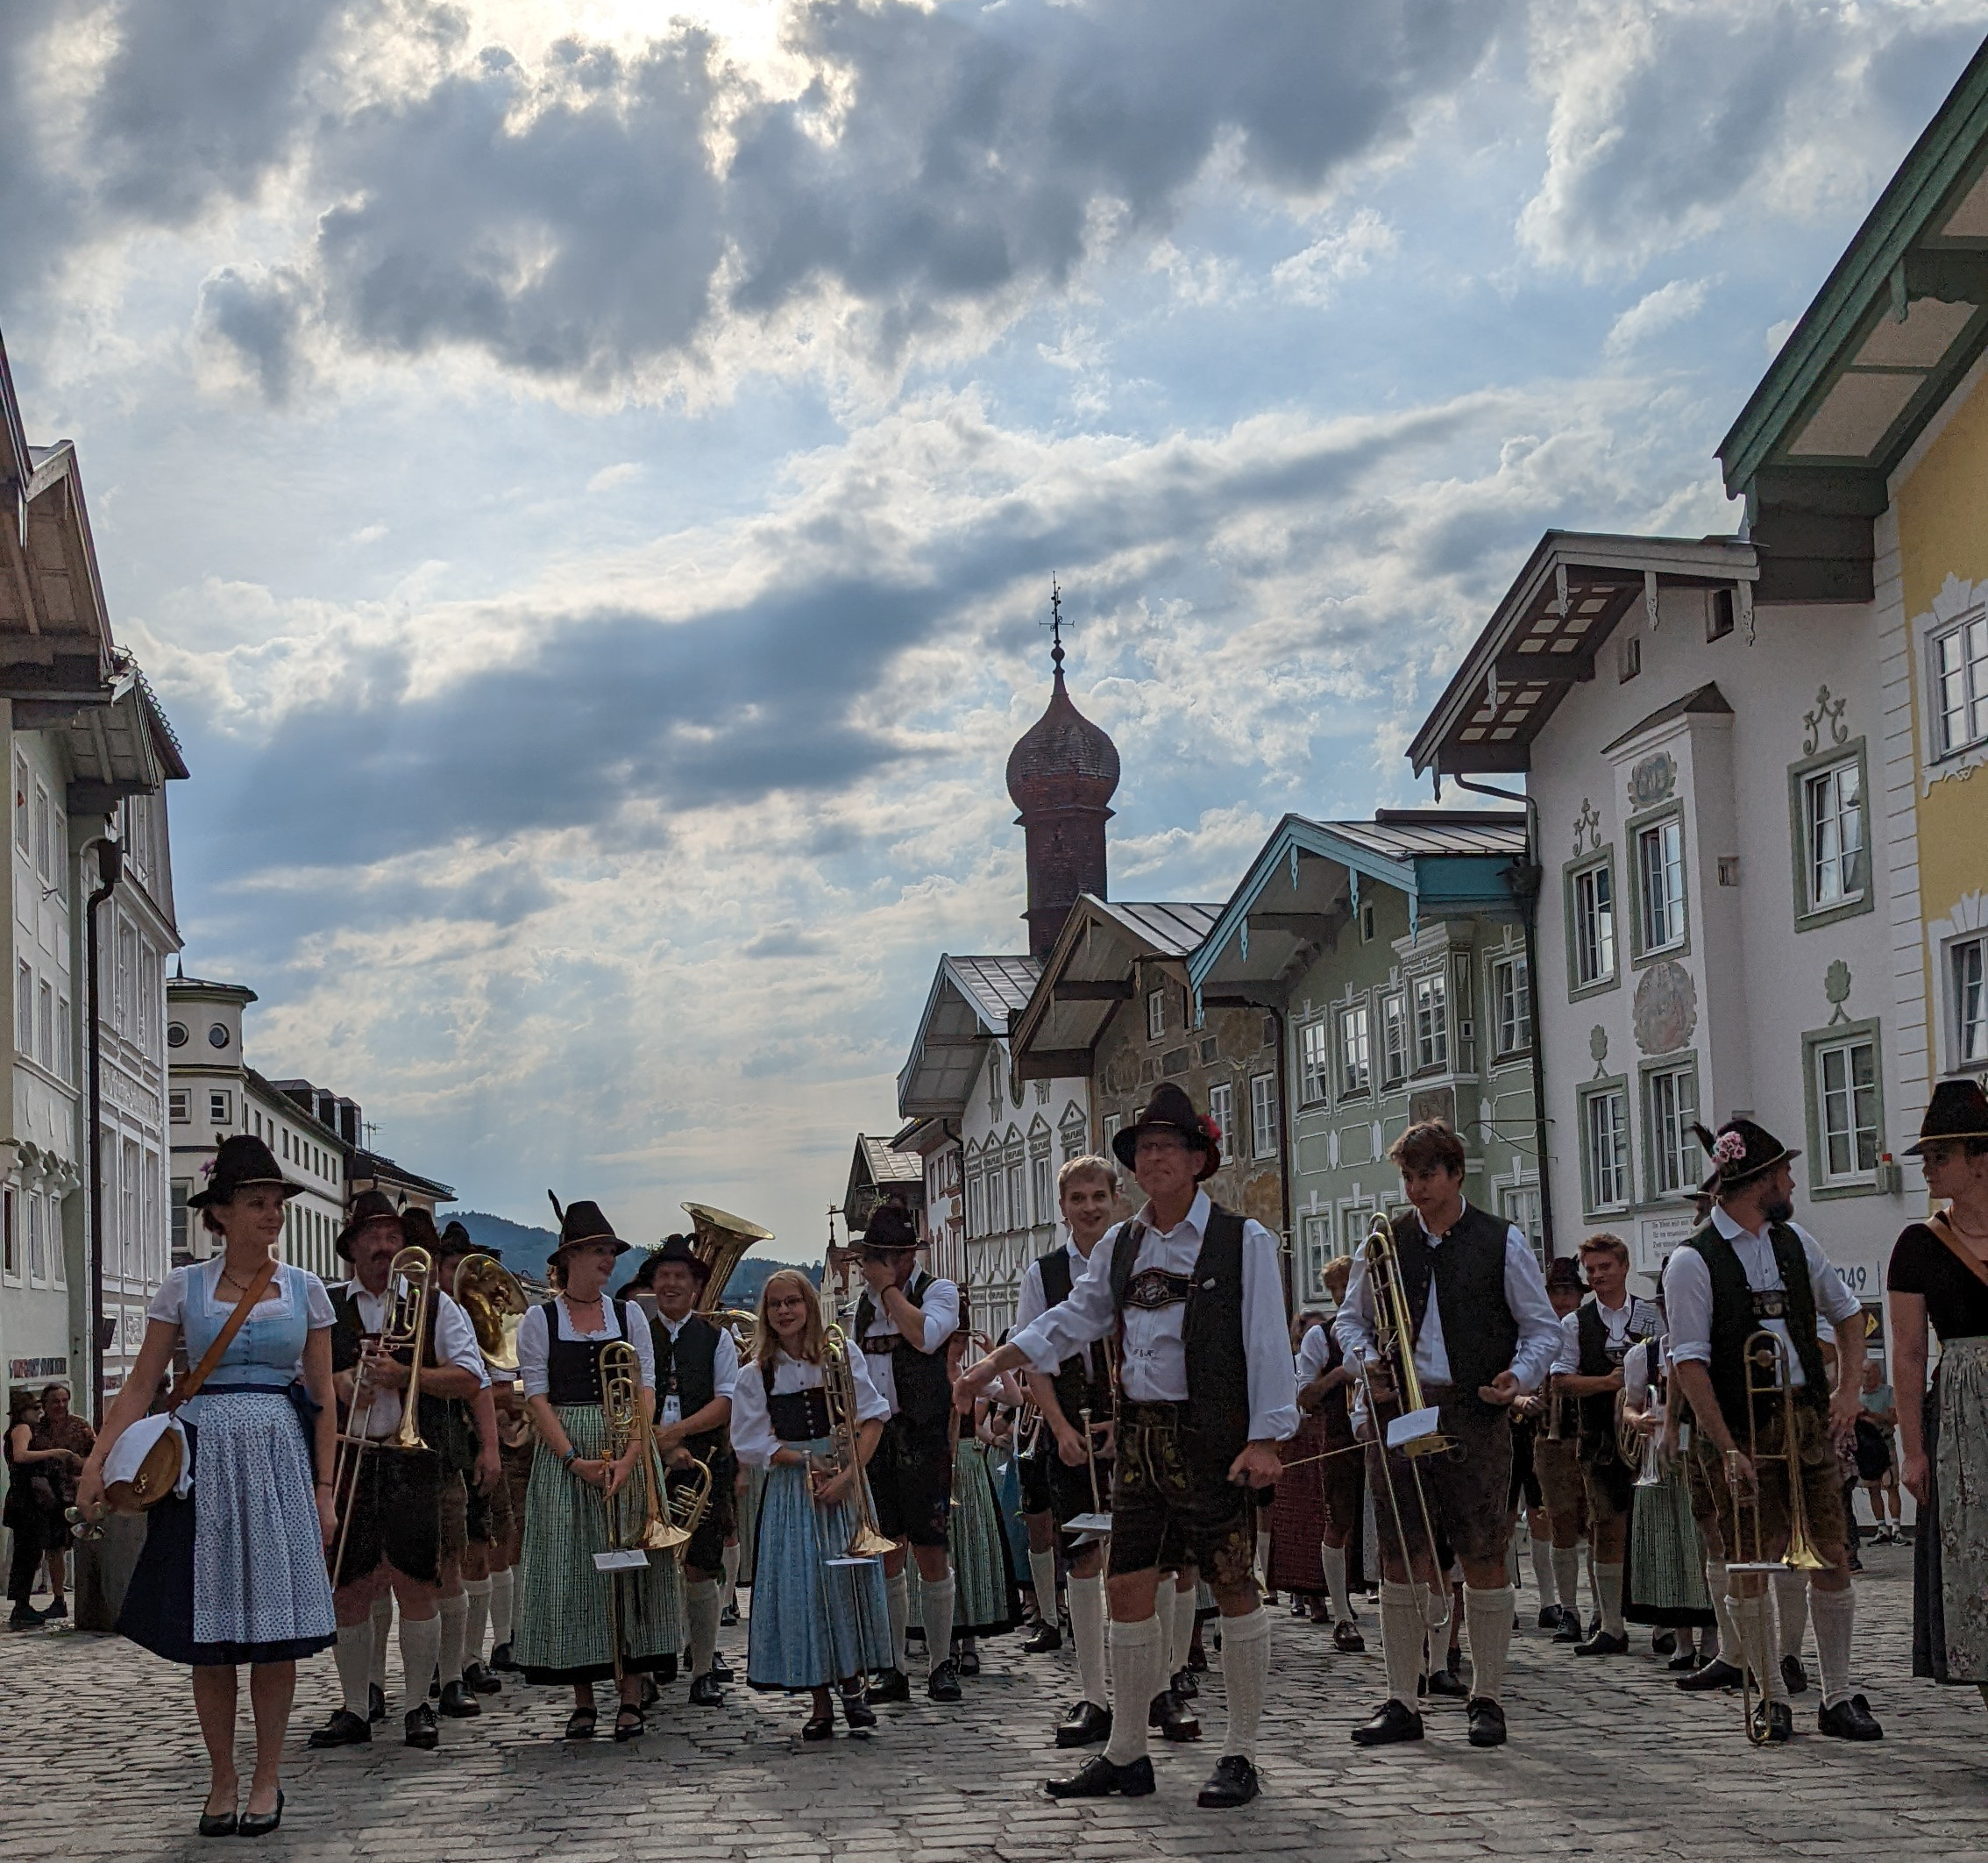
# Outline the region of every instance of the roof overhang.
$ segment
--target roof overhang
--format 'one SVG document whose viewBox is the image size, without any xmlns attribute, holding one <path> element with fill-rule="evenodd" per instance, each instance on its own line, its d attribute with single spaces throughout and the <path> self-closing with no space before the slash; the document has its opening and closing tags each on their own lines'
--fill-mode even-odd
<svg viewBox="0 0 1988 1863">
<path fill-rule="evenodd" d="M 950 955 L 941 956 L 905 1063 L 898 1077 L 898 1111 L 905 1119 L 957 1116 L 963 1110 L 983 1060 L 986 1042 L 1005 1036 L 1005 1029 L 993 1025 L 974 992 L 962 979 Z"/>
<path fill-rule="evenodd" d="M 28 472 L 12 480 L 11 521 L 0 522 L 0 697 L 46 707 L 98 705 L 107 702 L 115 668 L 115 651 L 74 448 L 61 441 L 50 448 L 28 448 Z"/>
<path fill-rule="evenodd" d="M 1639 604 L 1649 624 L 1657 625 L 1660 592 L 1666 587 L 1730 588 L 1748 622 L 1760 560 L 1752 544 L 1725 537 L 1686 539 L 1551 531 L 1543 537 L 1411 742 L 1409 754 L 1416 774 L 1523 772 L 1529 769 L 1530 743 L 1569 690 L 1594 678 L 1597 654 L 1617 624 Z"/>
</svg>

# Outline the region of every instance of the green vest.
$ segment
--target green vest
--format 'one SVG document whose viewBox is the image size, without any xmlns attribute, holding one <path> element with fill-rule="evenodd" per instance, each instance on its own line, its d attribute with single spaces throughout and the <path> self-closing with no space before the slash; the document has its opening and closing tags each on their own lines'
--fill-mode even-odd
<svg viewBox="0 0 1988 1863">
<path fill-rule="evenodd" d="M 1746 1413 L 1745 1342 L 1772 1316 L 1783 1319 L 1806 1381 L 1795 1399 L 1826 1411 L 1828 1401 L 1828 1385 L 1818 1337 L 1816 1314 L 1806 1249 L 1792 1228 L 1778 1222 L 1771 1227 L 1770 1238 L 1782 1288 L 1757 1293 L 1750 1286 L 1734 1246 L 1709 1221 L 1686 1241 L 1706 1262 L 1713 1288 L 1709 1377 L 1728 1428 L 1743 1446 L 1752 1426 Z M 1777 1301 L 1781 1305 L 1778 1316 L 1769 1312 Z M 1771 1413 L 1763 1401 L 1762 1423 Z"/>
</svg>

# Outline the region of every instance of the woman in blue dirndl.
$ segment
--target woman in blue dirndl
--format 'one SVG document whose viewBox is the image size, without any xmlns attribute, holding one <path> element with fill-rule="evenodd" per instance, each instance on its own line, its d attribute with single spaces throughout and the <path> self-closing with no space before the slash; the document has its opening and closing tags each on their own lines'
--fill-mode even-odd
<svg viewBox="0 0 1988 1863">
<path fill-rule="evenodd" d="M 278 1828 L 283 1804 L 278 1769 L 295 1690 L 296 1660 L 330 1646 L 337 1639 L 324 1551 L 335 1527 L 330 1481 L 336 1443 L 330 1364 L 331 1304 L 317 1276 L 281 1263 L 199 1390 L 180 1410 L 194 1483 L 190 1496 L 166 1497 L 148 1511 L 146 1540 L 128 1587 L 119 1632 L 166 1660 L 192 1667 L 194 1699 L 212 1770 L 201 1834 L 261 1836 Z M 78 1483 L 77 1510 L 91 1524 L 104 1512 L 104 1461 L 122 1434 L 145 1416 L 182 1341 L 188 1367 L 197 1366 L 265 1267 L 282 1232 L 286 1200 L 302 1188 L 288 1183 L 266 1144 L 241 1134 L 221 1145 L 208 1187 L 188 1200 L 224 1246 L 212 1259 L 173 1270 L 148 1309 L 146 1333 L 135 1366 L 109 1411 Z M 257 1757 L 248 1794 L 238 1817 L 238 1779 L 234 1753 L 238 1667 L 248 1664 Z"/>
</svg>

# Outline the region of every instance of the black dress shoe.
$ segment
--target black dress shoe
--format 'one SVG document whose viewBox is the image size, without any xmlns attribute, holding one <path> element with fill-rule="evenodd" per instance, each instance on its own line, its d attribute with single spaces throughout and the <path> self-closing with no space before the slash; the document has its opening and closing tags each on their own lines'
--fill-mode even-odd
<svg viewBox="0 0 1988 1863">
<path fill-rule="evenodd" d="M 868 1687 L 868 1699 L 873 1703 L 906 1703 L 910 1698 L 910 1687 L 908 1679 L 902 1670 L 893 1667 L 873 1673 Z"/>
<path fill-rule="evenodd" d="M 1832 1706 L 1822 1707 L 1818 1712 L 1818 1731 L 1824 1735 L 1855 1741 L 1876 1741 L 1883 1739 L 1883 1730 L 1870 1711 L 1866 1696 L 1858 1694 Z"/>
<path fill-rule="evenodd" d="M 1190 1708 L 1169 1689 L 1154 1696 L 1149 1707 L 1148 1726 L 1160 1730 L 1167 1741 L 1182 1743 L 1200 1739 L 1201 1734 L 1200 1723 Z"/>
<path fill-rule="evenodd" d="M 1059 1799 L 1102 1797 L 1115 1795 L 1133 1797 L 1149 1795 L 1156 1789 L 1151 1760 L 1144 1756 L 1121 1767 L 1102 1755 L 1094 1756 L 1074 1776 L 1046 1781 L 1046 1789 L 1049 1796 Z"/>
<path fill-rule="evenodd" d="M 1423 1739 L 1424 1724 L 1420 1714 L 1396 1700 L 1389 1699 L 1376 1710 L 1367 1722 L 1352 1731 L 1351 1737 L 1353 1743 L 1363 1746 L 1373 1746 Z"/>
<path fill-rule="evenodd" d="M 736 1627 L 740 1622 L 740 1617 L 736 1603 L 727 1603 L 721 1611 L 720 1619 L 721 1627 Z"/>
<path fill-rule="evenodd" d="M 387 1716 L 386 1698 L 383 1688 L 377 1684 L 369 1684 L 368 1696 L 368 1723 L 375 1724 L 385 1722 Z"/>
<path fill-rule="evenodd" d="M 962 1700 L 962 1695 L 956 1667 L 950 1659 L 940 1660 L 930 1671 L 927 1686 L 928 1699 L 942 1703 L 956 1703 Z"/>
<path fill-rule="evenodd" d="M 203 1810 L 198 1823 L 198 1834 L 204 1838 L 232 1837 L 238 1834 L 238 1819 L 234 1810 L 220 1814 L 210 1813 Z"/>
<path fill-rule="evenodd" d="M 1558 1625 L 1553 1639 L 1554 1643 L 1572 1645 L 1579 1643 L 1583 1636 L 1580 1623 L 1577 1613 L 1566 1607 L 1561 1607 L 1558 1613 Z"/>
<path fill-rule="evenodd" d="M 1696 1650 L 1687 1649 L 1672 1657 L 1666 1665 L 1666 1671 L 1681 1674 L 1693 1674 L 1701 1665 L 1702 1660 Z"/>
<path fill-rule="evenodd" d="M 642 1737 L 646 1731 L 646 1721 L 640 1708 L 631 1703 L 622 1703 L 618 1707 L 613 1731 L 613 1740 L 618 1744 L 630 1742 Z"/>
<path fill-rule="evenodd" d="M 342 1708 L 334 1712 L 324 1725 L 312 1731 L 306 1743 L 309 1749 L 321 1750 L 370 1743 L 373 1731 L 368 1722 Z"/>
<path fill-rule="evenodd" d="M 1474 1747 L 1492 1747 L 1502 1746 L 1508 1739 L 1505 1716 L 1501 1703 L 1486 1697 L 1473 1696 L 1467 1704 L 1468 1743 Z"/>
<path fill-rule="evenodd" d="M 955 1653 L 952 1659 L 954 1665 L 960 1675 L 969 1678 L 977 1677 L 981 1673 L 981 1660 L 977 1649 L 962 1649 Z"/>
<path fill-rule="evenodd" d="M 284 1795 L 280 1788 L 274 1811 L 265 1814 L 243 1813 L 236 1822 L 236 1835 L 244 1838 L 260 1838 L 273 1833 L 280 1826 L 284 1805 Z"/>
<path fill-rule="evenodd" d="M 831 1739 L 834 1731 L 834 1716 L 830 1714 L 812 1716 L 804 1723 L 801 1736 L 804 1742 L 820 1742 Z"/>
<path fill-rule="evenodd" d="M 405 1744 L 410 1747 L 424 1750 L 434 1750 L 439 1744 L 439 1728 L 435 1711 L 423 1701 L 404 1716 Z"/>
<path fill-rule="evenodd" d="M 1675 1653 L 1677 1649 L 1677 1639 L 1674 1631 L 1668 1629 L 1660 1629 L 1652 1636 L 1652 1649 L 1654 1653 L 1668 1657 Z"/>
<path fill-rule="evenodd" d="M 1537 1626 L 1542 1629 L 1558 1629 L 1561 1620 L 1561 1614 L 1558 1605 L 1550 1604 L 1540 1609 L 1537 1621 Z"/>
<path fill-rule="evenodd" d="M 709 1674 L 721 1682 L 730 1682 L 735 1679 L 735 1673 L 721 1651 L 714 1650 Z"/>
<path fill-rule="evenodd" d="M 502 1683 L 480 1660 L 467 1665 L 463 1673 L 463 1682 L 476 1695 L 494 1695 L 501 1692 Z"/>
<path fill-rule="evenodd" d="M 689 1702 L 693 1706 L 715 1707 L 723 1705 L 725 1699 L 722 1688 L 714 1672 L 707 1672 L 692 1681 L 689 1692 Z"/>
<path fill-rule="evenodd" d="M 1597 1656 L 1626 1654 L 1629 1649 L 1629 1640 L 1626 1635 L 1599 1631 L 1589 1638 L 1573 1646 L 1576 1656 Z"/>
<path fill-rule="evenodd" d="M 863 1690 L 860 1687 L 853 1691 L 844 1689 L 838 1692 L 847 1724 L 852 1731 L 874 1729 L 877 1724 L 877 1716 L 866 1701 Z"/>
<path fill-rule="evenodd" d="M 1757 1744 L 1786 1744 L 1793 1739 L 1793 1710 L 1787 1703 L 1779 1701 L 1767 1702 L 1764 1701 L 1755 1705 L 1753 1724 L 1756 1733 L 1760 1736 Z"/>
<path fill-rule="evenodd" d="M 1791 1653 L 1781 1657 L 1780 1671 L 1785 1688 L 1791 1696 L 1806 1692 L 1809 1686 L 1809 1680 L 1804 1666 L 1799 1655 Z"/>
<path fill-rule="evenodd" d="M 1059 1651 L 1063 1646 L 1063 1637 L 1054 1625 L 1043 1619 L 1036 1624 L 1020 1645 L 1023 1653 L 1032 1654 Z"/>
<path fill-rule="evenodd" d="M 1256 1770 L 1250 1760 L 1239 1755 L 1226 1755 L 1218 1760 L 1211 1775 L 1197 1794 L 1197 1806 L 1211 1809 L 1237 1808 L 1257 1797 L 1260 1788 Z"/>
<path fill-rule="evenodd" d="M 1366 1650 L 1363 1636 L 1356 1625 L 1349 1621 L 1334 1625 L 1332 1640 L 1334 1649 L 1340 1653 L 1364 1653 Z"/>
<path fill-rule="evenodd" d="M 1603 1624 L 1598 1609 L 1590 1616 L 1587 1627 L 1587 1633 L 1589 1638 L 1600 1633 Z"/>
<path fill-rule="evenodd" d="M 1083 1699 L 1076 1703 L 1057 1726 L 1054 1741 L 1059 1748 L 1070 1749 L 1097 1744 L 1108 1739 L 1112 1723 L 1111 1710 Z"/>
<path fill-rule="evenodd" d="M 1184 1667 L 1172 1676 L 1169 1685 L 1172 1692 L 1182 1700 L 1187 1701 L 1197 1698 L 1199 1691 L 1198 1681 L 1190 1668 Z"/>
<path fill-rule="evenodd" d="M 1468 1699 L 1469 1690 L 1455 1669 L 1445 1668 L 1433 1671 L 1427 1678 L 1426 1692 L 1429 1696 L 1453 1699 Z"/>
<path fill-rule="evenodd" d="M 458 1678 L 444 1684 L 441 1691 L 438 1705 L 440 1714 L 451 1718 L 466 1718 L 480 1717 L 480 1705 L 465 1682 Z"/>
<path fill-rule="evenodd" d="M 501 1672 L 518 1672 L 522 1667 L 514 1659 L 511 1643 L 508 1641 L 493 1648 L 489 1660 L 489 1666 L 492 1669 Z"/>
</svg>

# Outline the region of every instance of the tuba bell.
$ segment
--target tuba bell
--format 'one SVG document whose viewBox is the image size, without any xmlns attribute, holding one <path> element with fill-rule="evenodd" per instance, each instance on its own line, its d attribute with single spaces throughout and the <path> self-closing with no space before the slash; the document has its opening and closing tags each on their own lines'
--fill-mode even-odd
<svg viewBox="0 0 1988 1863">
<path fill-rule="evenodd" d="M 708 1269 L 696 1310 L 732 1330 L 742 1357 L 750 1357 L 756 1348 L 756 1316 L 749 1312 L 723 1306 L 723 1294 L 740 1262 L 756 1243 L 773 1240 L 773 1233 L 742 1218 L 705 1204 L 685 1201 L 681 1206 L 692 1220 L 692 1248 Z"/>
<path fill-rule="evenodd" d="M 457 1268 L 453 1297 L 469 1315 L 484 1359 L 488 1366 L 505 1371 L 517 1370 L 516 1332 L 529 1302 L 521 1283 L 494 1255 L 480 1252 L 465 1255 Z"/>
</svg>

